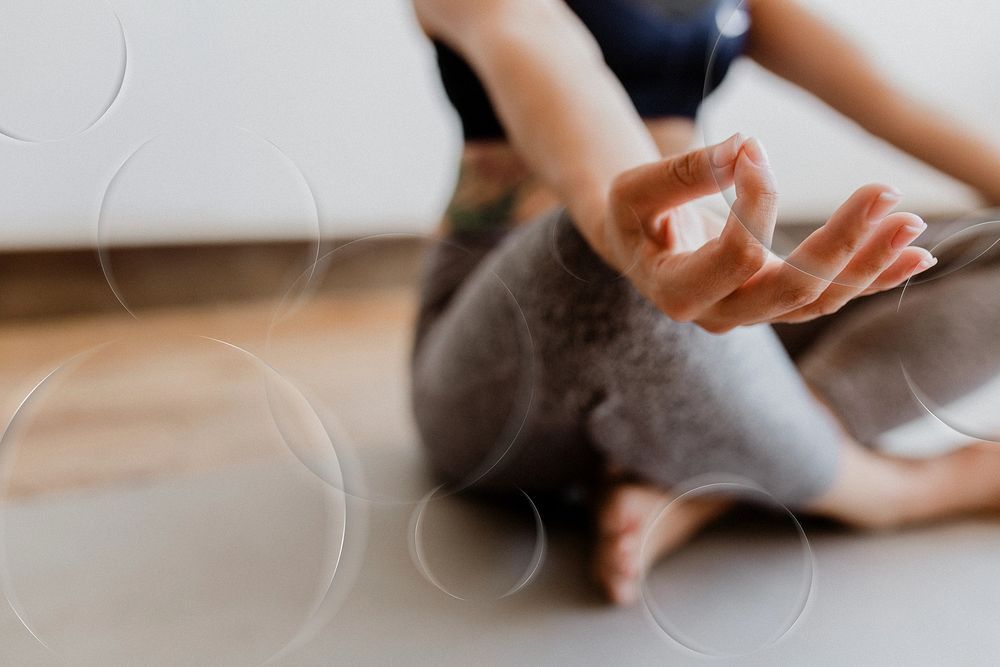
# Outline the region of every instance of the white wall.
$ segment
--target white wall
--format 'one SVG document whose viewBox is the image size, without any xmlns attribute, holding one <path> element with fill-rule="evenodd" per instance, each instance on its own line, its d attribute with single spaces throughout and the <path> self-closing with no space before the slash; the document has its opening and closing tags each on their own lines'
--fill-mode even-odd
<svg viewBox="0 0 1000 667">
<path fill-rule="evenodd" d="M 459 139 L 457 126 L 436 81 L 430 49 L 414 27 L 407 0 L 99 0 L 5 0 L 0 7 L 0 131 L 39 142 L 0 137 L 0 247 L 93 245 L 100 235 L 101 243 L 164 242 L 196 239 L 269 238 L 307 234 L 352 235 L 391 230 L 430 230 L 453 182 Z M 706 109 L 702 132 L 709 142 L 738 130 L 764 138 L 783 187 L 785 217 L 819 217 L 855 186 L 867 180 L 889 180 L 904 189 L 909 207 L 928 212 L 963 210 L 975 204 L 965 190 L 866 137 L 748 63 L 740 66 Z M 882 65 L 919 94 L 938 102 L 957 118 L 989 134 L 1000 146 L 1000 129 L 993 118 L 1000 107 L 1000 43 L 992 35 L 1000 20 L 1000 8 L 984 0 L 949 2 L 811 0 L 870 49 Z"/>
<path fill-rule="evenodd" d="M 240 126 L 275 143 L 309 180 L 325 234 L 350 234 L 389 229 L 423 229 L 436 216 L 451 184 L 459 138 L 437 90 L 429 46 L 414 29 L 406 0 L 112 0 L 128 44 L 124 89 L 105 116 L 88 131 L 54 143 L 22 143 L 0 136 L 0 176 L 6 185 L 0 198 L 0 246 L 93 244 L 103 193 L 123 160 L 151 137 L 157 137 L 127 165 L 110 196 L 107 239 L 168 241 L 192 238 L 297 236 L 310 225 L 302 216 L 311 206 L 289 161 Z M 14 128 L 43 138 L 64 136 L 88 124 L 114 86 L 121 59 L 116 23 L 106 0 L 4 0 L 0 5 L 0 130 Z M 76 62 L 82 53 L 90 53 L 87 69 Z M 36 19 L 39 6 L 52 10 Z M 266 189 L 272 176 L 281 184 Z"/>
<path fill-rule="evenodd" d="M 704 106 L 701 123 L 706 142 L 721 140 L 737 130 L 763 138 L 778 177 L 784 219 L 817 218 L 826 214 L 855 187 L 869 181 L 895 183 L 905 194 L 903 207 L 929 215 L 963 213 L 978 206 L 978 200 L 967 189 L 869 136 L 804 93 L 747 61 L 739 64 L 720 91 Z M 959 122 L 986 137 L 991 144 L 1000 148 L 1000 87 L 1000 41 L 995 38 L 1000 25 L 1000 5 L 986 0 L 955 0 L 948 2 L 901 0 L 806 0 L 806 4 L 827 18 L 862 45 L 882 70 L 917 97 L 932 103 Z"/>
</svg>

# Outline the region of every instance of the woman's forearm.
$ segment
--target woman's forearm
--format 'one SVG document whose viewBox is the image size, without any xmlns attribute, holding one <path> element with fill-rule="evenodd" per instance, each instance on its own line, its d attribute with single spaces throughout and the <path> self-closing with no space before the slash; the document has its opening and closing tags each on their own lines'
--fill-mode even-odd
<svg viewBox="0 0 1000 667">
<path fill-rule="evenodd" d="M 871 65 L 866 57 L 843 35 L 791 0 L 754 0 L 750 4 L 753 22 L 748 53 L 765 68 L 810 92 L 869 132 L 947 174 L 975 188 L 994 203 L 1000 202 L 1000 154 L 981 138 L 964 130 L 955 122 L 923 103 L 913 99 L 886 81 Z"/>
<path fill-rule="evenodd" d="M 622 87 L 604 63 L 598 47 L 580 21 L 562 3 L 545 0 L 415 0 L 419 19 L 433 36 L 446 41 L 466 58 L 483 81 L 510 139 L 531 169 L 565 201 L 582 233 L 599 254 L 614 265 L 621 262 L 607 242 L 604 215 L 608 191 L 613 180 L 624 170 L 659 159 L 659 151 Z"/>
<path fill-rule="evenodd" d="M 887 103 L 884 119 L 878 118 L 867 129 L 926 163 L 974 188 L 992 204 L 1000 203 L 1000 155 L 983 140 L 962 130 L 958 124 L 918 101 L 912 100 L 900 93 Z"/>
</svg>

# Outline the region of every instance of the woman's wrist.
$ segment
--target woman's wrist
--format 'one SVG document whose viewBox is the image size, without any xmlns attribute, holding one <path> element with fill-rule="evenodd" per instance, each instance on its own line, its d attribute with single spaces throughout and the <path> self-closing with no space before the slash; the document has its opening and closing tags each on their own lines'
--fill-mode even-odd
<svg viewBox="0 0 1000 667">
<path fill-rule="evenodd" d="M 616 228 L 608 211 L 609 201 L 609 187 L 593 186 L 580 193 L 569 203 L 567 207 L 575 225 L 595 253 L 606 263 L 613 268 L 621 271 L 627 264 L 623 257 L 627 254 L 621 232 Z"/>
</svg>

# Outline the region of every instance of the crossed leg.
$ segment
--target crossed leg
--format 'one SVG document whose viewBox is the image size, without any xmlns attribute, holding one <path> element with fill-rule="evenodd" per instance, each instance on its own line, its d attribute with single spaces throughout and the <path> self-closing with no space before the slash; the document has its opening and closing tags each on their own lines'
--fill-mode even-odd
<svg viewBox="0 0 1000 667">
<path fill-rule="evenodd" d="M 888 370 L 899 371 L 897 358 L 869 340 L 874 333 L 900 332 L 891 311 L 865 313 L 857 309 L 836 334 L 832 330 L 794 363 L 769 326 L 746 327 L 719 336 L 667 319 L 596 258 L 565 216 L 555 215 L 529 225 L 507 239 L 467 278 L 440 318 L 427 324 L 414 363 L 414 408 L 425 444 L 440 473 L 462 485 L 475 473 L 477 486 L 546 491 L 561 487 L 596 462 L 625 470 L 634 482 L 611 489 L 596 516 L 601 536 L 594 557 L 598 578 L 612 599 L 623 604 L 634 599 L 638 580 L 658 555 L 675 548 L 725 507 L 690 502 L 691 511 L 674 513 L 650 538 L 647 563 L 639 561 L 640 536 L 678 485 L 705 473 L 747 476 L 792 509 L 834 518 L 858 527 L 885 527 L 996 507 L 1000 496 L 1000 446 L 977 445 L 933 459 L 914 461 L 881 455 L 863 447 L 862 425 L 878 427 L 907 419 L 902 401 L 885 401 Z M 894 345 L 905 344 L 916 359 L 932 359 L 936 338 L 912 334 L 921 321 L 930 326 L 956 309 L 969 309 L 995 332 L 1000 313 L 962 300 L 962 290 L 929 300 Z M 517 361 L 525 349 L 520 338 L 522 317 L 533 348 L 535 374 L 528 394 L 522 391 L 525 378 Z M 507 446 L 507 427 L 514 424 L 517 433 L 508 453 L 479 478 L 480 463 L 499 442 Z M 957 365 L 940 369 L 945 390 L 972 389 L 966 371 Z M 967 294 L 995 295 L 996 272 L 975 279 L 988 284 Z M 526 414 L 500 397 L 530 395 Z M 809 391 L 810 386 L 822 395 L 837 418 L 833 419 Z M 958 336 L 985 330 L 967 323 L 953 331 Z M 943 305 L 935 317 L 926 317 L 932 301 Z M 863 421 L 852 406 L 866 405 Z M 513 296 L 518 312 L 508 313 Z M 961 344 L 984 344 L 974 337 Z"/>
<path fill-rule="evenodd" d="M 901 308 L 899 291 L 856 302 L 842 313 L 808 325 L 778 326 L 787 349 L 795 356 L 814 393 L 840 424 L 841 434 L 836 474 L 826 490 L 794 507 L 802 513 L 833 519 L 857 528 L 880 530 L 1000 509 L 1000 444 L 976 441 L 948 453 L 921 459 L 882 454 L 862 445 L 892 427 L 917 416 L 925 409 L 914 398 L 899 369 L 902 358 L 921 376 L 921 385 L 943 401 L 953 400 L 995 376 L 1000 368 L 1000 339 L 994 334 L 1000 321 L 998 253 L 996 230 L 986 229 L 979 239 L 969 238 L 941 254 L 940 278 L 912 288 Z M 651 565 L 726 510 L 726 502 L 705 500 L 685 503 L 670 514 L 671 522 L 651 522 L 674 497 L 666 487 L 650 484 L 624 483 L 611 487 L 599 509 L 595 571 L 609 598 L 624 605 L 635 599 L 640 578 Z M 640 554 L 641 534 L 648 532 L 648 550 Z M 972 264 L 962 266 L 970 256 L 978 259 Z"/>
<path fill-rule="evenodd" d="M 978 513 L 1000 511 L 1000 446 L 992 443 L 975 443 L 942 455 L 924 459 L 901 458 L 875 453 L 846 438 L 841 449 L 840 467 L 831 487 L 818 497 L 795 508 L 802 513 L 836 520 L 851 527 L 866 530 L 883 530 Z M 641 579 L 651 566 L 684 543 L 732 506 L 726 499 L 699 498 L 682 503 L 669 513 L 669 521 L 654 521 L 677 496 L 660 485 L 622 482 L 609 487 L 598 507 L 593 572 L 608 598 L 617 604 L 628 605 L 636 600 Z"/>
</svg>

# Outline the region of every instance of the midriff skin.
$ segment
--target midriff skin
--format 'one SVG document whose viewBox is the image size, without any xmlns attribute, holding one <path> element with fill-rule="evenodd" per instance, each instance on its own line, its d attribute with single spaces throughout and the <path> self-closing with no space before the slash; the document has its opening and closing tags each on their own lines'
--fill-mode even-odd
<svg viewBox="0 0 1000 667">
<path fill-rule="evenodd" d="M 461 158 L 459 179 L 440 228 L 441 233 L 484 230 L 500 226 L 512 226 L 521 224 L 560 204 L 559 198 L 536 177 L 510 143 L 503 140 L 466 141 Z M 690 149 L 695 137 L 695 126 L 692 120 L 685 118 L 665 118 L 646 121 L 646 125 L 663 156 L 681 153 Z"/>
</svg>

